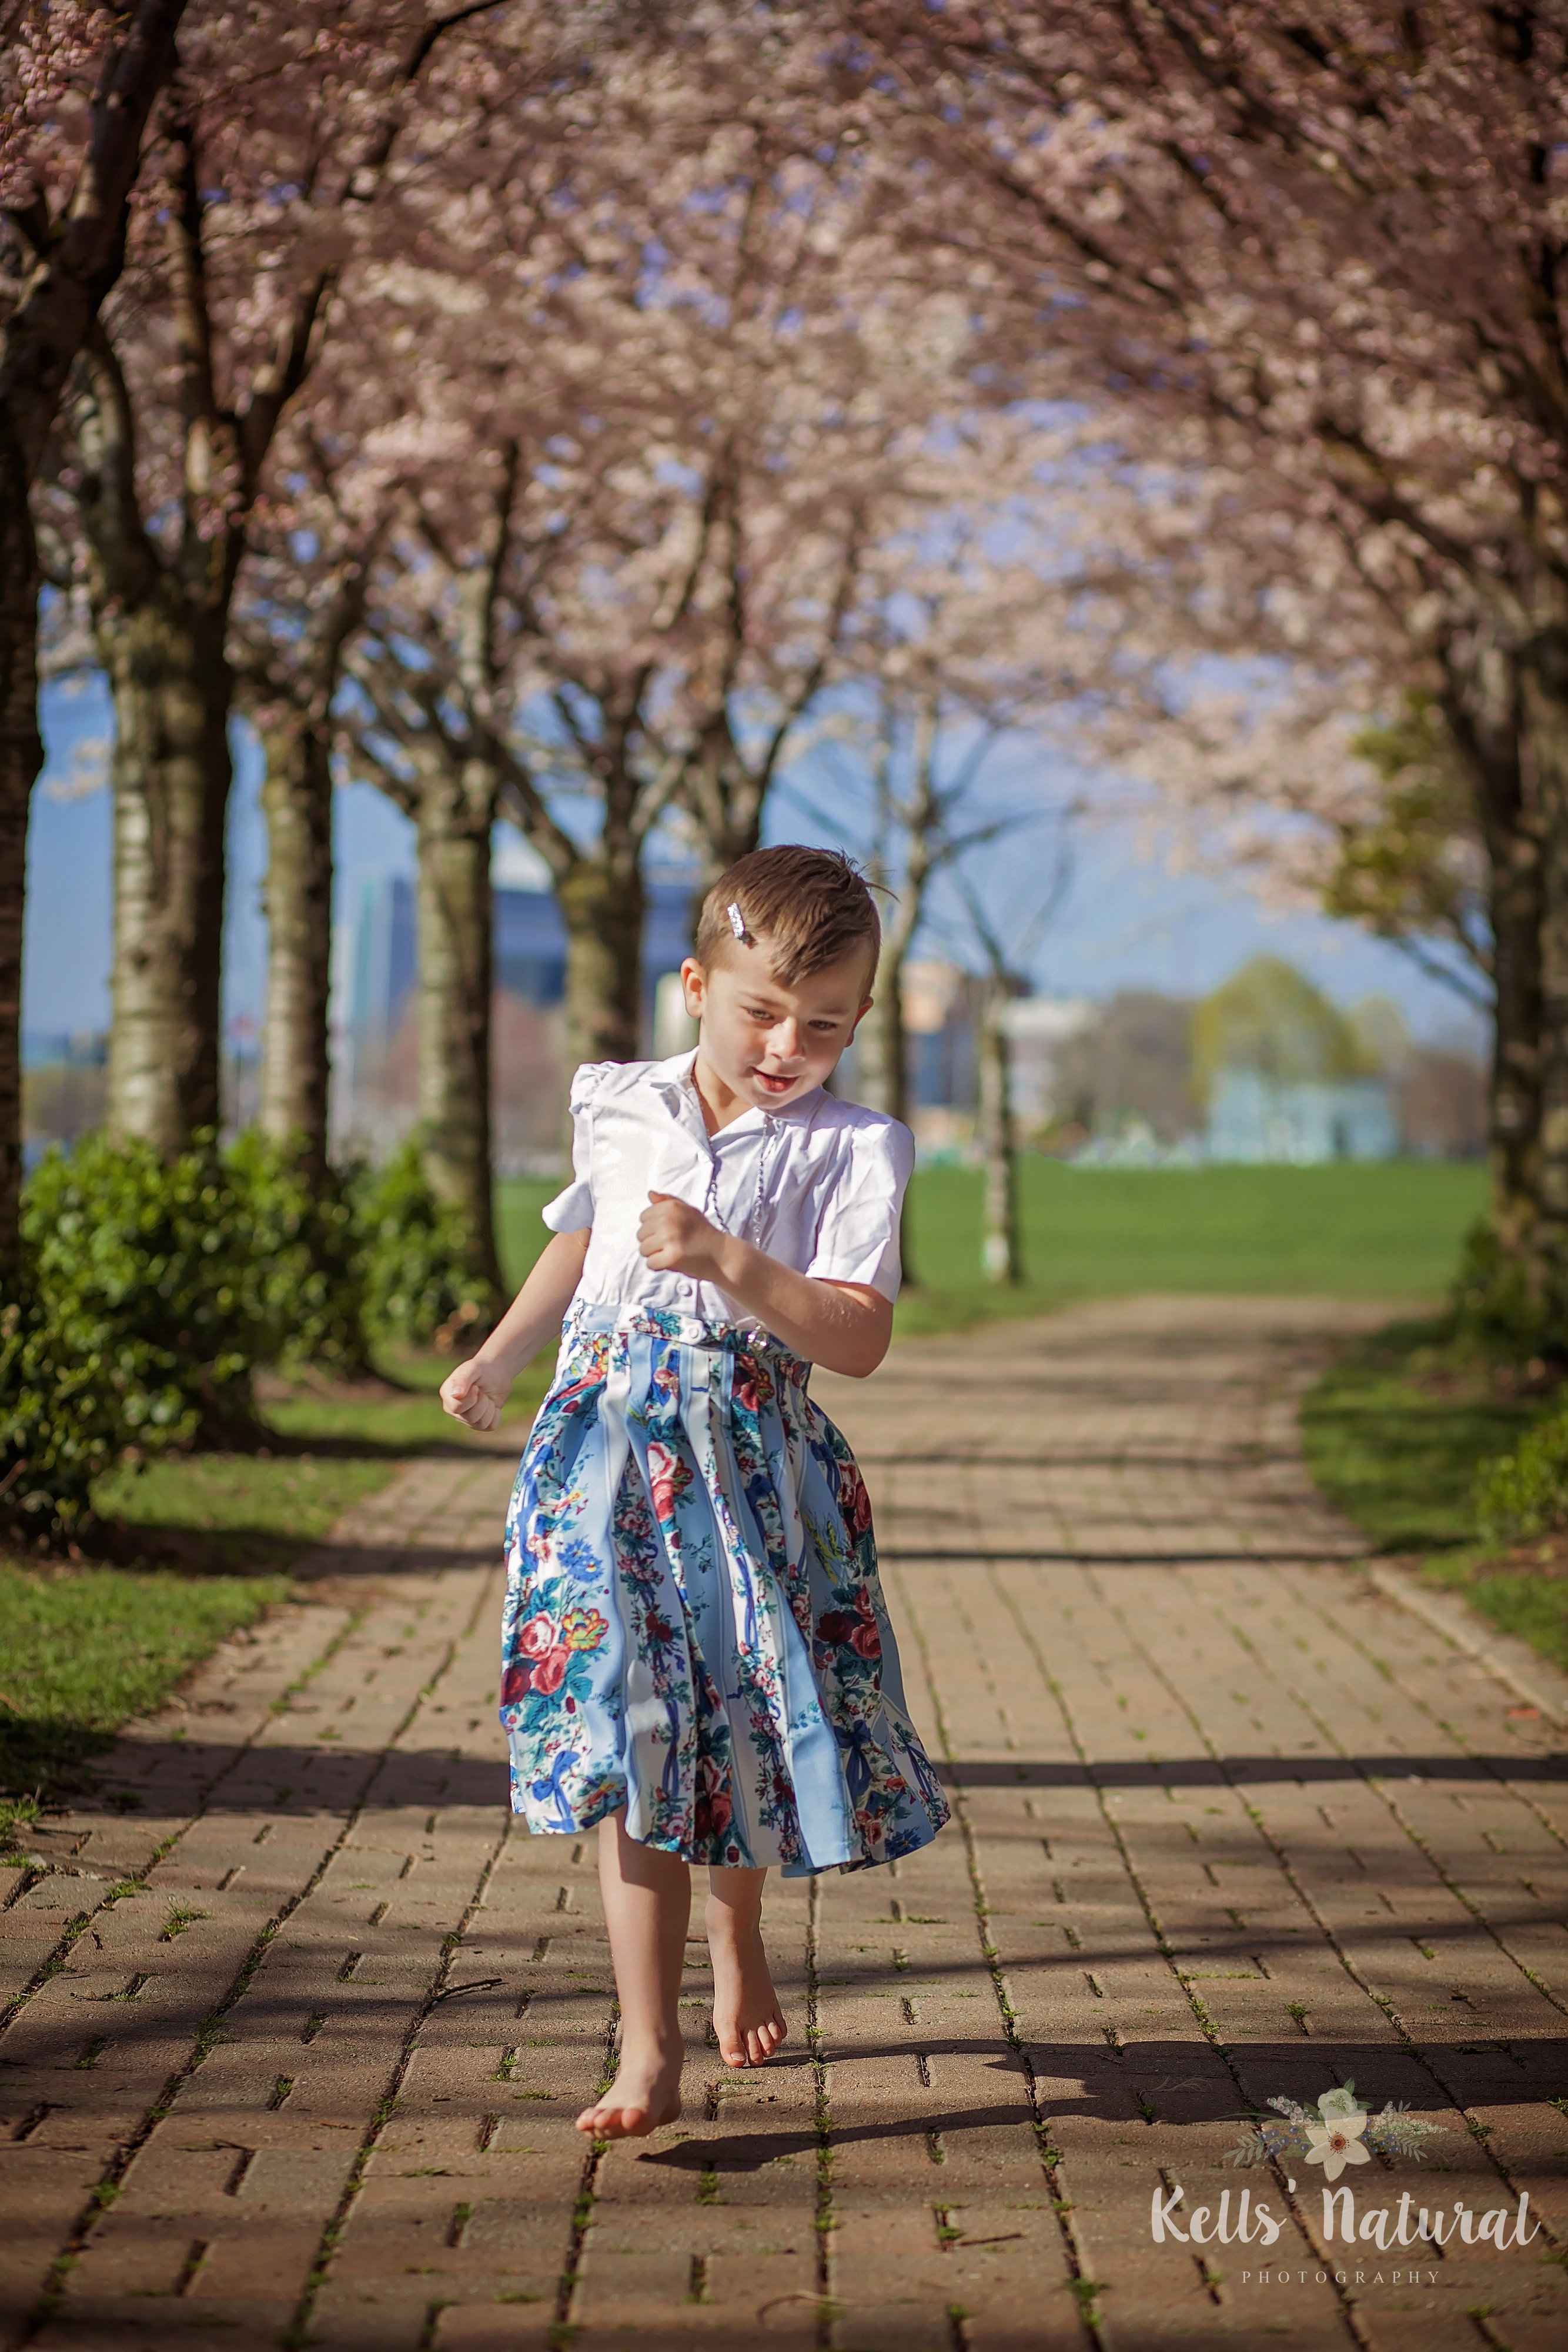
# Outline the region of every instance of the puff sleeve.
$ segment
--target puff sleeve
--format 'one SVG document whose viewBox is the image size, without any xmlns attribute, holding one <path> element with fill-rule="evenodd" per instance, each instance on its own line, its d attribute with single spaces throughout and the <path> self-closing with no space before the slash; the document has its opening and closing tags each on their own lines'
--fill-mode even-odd
<svg viewBox="0 0 1568 2352">
<path fill-rule="evenodd" d="M 812 1258 L 805 1271 L 813 1277 L 872 1286 L 891 1301 L 896 1298 L 900 1284 L 899 1227 L 904 1197 L 914 1164 L 915 1144 L 910 1130 L 895 1120 L 881 1120 L 851 1130 L 841 1171 L 820 1216 Z"/>
<path fill-rule="evenodd" d="M 542 1221 L 553 1233 L 570 1233 L 593 1226 L 594 1203 L 591 1181 L 592 1136 L 592 1099 L 601 1075 L 611 1065 L 587 1065 L 578 1067 L 570 1086 L 570 1103 L 573 1124 L 572 1159 L 573 1181 L 540 1210 Z"/>
</svg>

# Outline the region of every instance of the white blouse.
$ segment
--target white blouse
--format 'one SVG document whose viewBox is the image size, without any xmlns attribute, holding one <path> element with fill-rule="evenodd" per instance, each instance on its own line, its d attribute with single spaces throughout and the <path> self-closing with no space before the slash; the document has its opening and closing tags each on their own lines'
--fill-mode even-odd
<svg viewBox="0 0 1568 2352">
<path fill-rule="evenodd" d="M 638 1250 L 636 1227 L 653 1190 L 696 1206 L 714 1223 L 806 1276 L 873 1286 L 892 1301 L 899 1288 L 898 1219 L 914 1160 L 914 1139 L 901 1122 L 817 1089 L 775 1111 L 750 1109 L 710 1138 L 692 1076 L 695 1052 L 661 1062 L 582 1066 L 571 1084 L 574 1181 L 542 1210 L 544 1223 L 558 1234 L 592 1227 L 578 1300 L 593 1304 L 665 1309 L 721 1324 L 748 1320 L 745 1310 L 716 1286 L 648 1266 Z"/>
</svg>

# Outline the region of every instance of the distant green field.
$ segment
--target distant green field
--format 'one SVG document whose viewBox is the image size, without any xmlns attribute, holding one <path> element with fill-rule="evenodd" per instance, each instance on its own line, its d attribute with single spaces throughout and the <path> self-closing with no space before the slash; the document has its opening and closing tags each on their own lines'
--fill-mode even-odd
<svg viewBox="0 0 1568 2352">
<path fill-rule="evenodd" d="M 1475 1165 L 1421 1162 L 1289 1167 L 1136 1170 L 1079 1169 L 1031 1155 L 1019 1163 L 1026 1285 L 1001 1297 L 980 1278 L 980 1177 L 972 1169 L 923 1169 L 912 1187 L 907 1240 L 915 1285 L 901 1307 L 901 1327 L 910 1330 L 949 1326 L 984 1313 L 1028 1311 L 1074 1297 L 1153 1291 L 1281 1293 L 1436 1298 L 1452 1277 L 1462 1235 L 1484 1206 L 1486 1172 Z M 517 1181 L 499 1187 L 500 1248 L 510 1277 L 519 1281 L 545 1238 L 537 1213 L 554 1187 Z"/>
</svg>

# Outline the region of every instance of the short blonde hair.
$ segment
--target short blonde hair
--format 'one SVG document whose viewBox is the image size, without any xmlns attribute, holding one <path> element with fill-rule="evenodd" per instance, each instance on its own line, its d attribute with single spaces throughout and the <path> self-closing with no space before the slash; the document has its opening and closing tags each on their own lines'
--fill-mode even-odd
<svg viewBox="0 0 1568 2352">
<path fill-rule="evenodd" d="M 695 959 L 705 967 L 737 949 L 743 938 L 767 946 L 776 976 L 787 986 L 842 960 L 860 946 L 868 953 L 873 974 L 880 953 L 881 931 L 876 908 L 865 880 L 852 861 L 841 852 L 792 845 L 757 850 L 739 859 L 718 878 L 704 900 L 695 941 Z"/>
</svg>

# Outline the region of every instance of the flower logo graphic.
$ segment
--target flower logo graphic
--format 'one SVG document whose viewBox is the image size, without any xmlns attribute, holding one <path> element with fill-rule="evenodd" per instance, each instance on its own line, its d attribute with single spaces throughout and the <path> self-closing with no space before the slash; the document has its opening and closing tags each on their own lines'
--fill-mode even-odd
<svg viewBox="0 0 1568 2352">
<path fill-rule="evenodd" d="M 1309 2146 L 1305 2161 L 1323 2165 L 1325 2179 L 1333 2182 L 1348 2164 L 1364 2164 L 1371 2160 L 1371 2151 L 1363 2142 L 1370 2116 L 1359 2107 L 1353 2090 L 1342 2089 L 1326 2093 L 1317 2105 L 1322 2121 L 1304 2125 Z"/>
<path fill-rule="evenodd" d="M 1224 2158 L 1226 2163 L 1248 2168 L 1294 2152 L 1312 2164 L 1322 2166 L 1325 2182 L 1335 2181 L 1347 2166 L 1367 2164 L 1375 2152 L 1391 2160 L 1403 2156 L 1424 2161 L 1427 2140 L 1443 2128 L 1409 2114 L 1406 2102 L 1389 2102 L 1375 2115 L 1364 2107 L 1355 2095 L 1354 2081 L 1325 2092 L 1313 2107 L 1284 2097 L 1271 2098 L 1267 2105 L 1287 2120 L 1282 2124 L 1249 2116 L 1246 2136 Z"/>
</svg>

